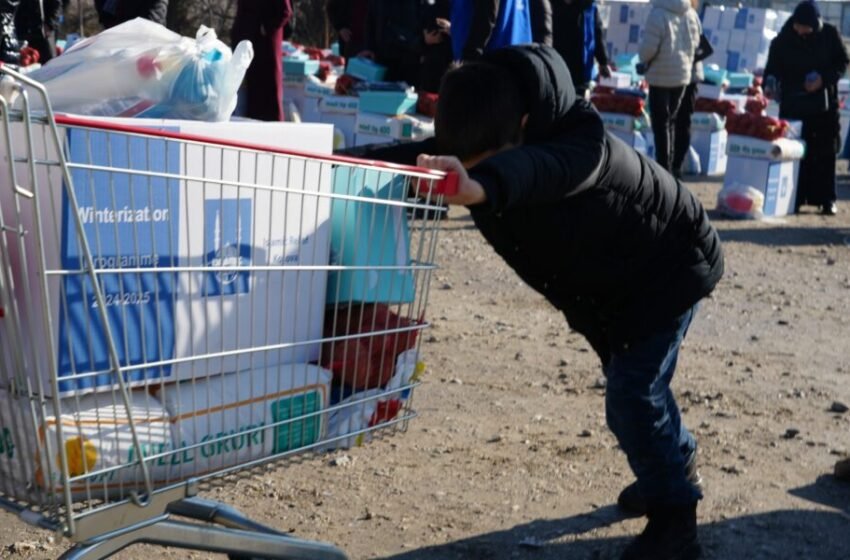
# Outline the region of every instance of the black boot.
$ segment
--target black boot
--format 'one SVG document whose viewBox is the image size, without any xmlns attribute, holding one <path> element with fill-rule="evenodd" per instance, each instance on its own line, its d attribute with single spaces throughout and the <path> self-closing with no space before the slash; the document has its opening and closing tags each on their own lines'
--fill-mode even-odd
<svg viewBox="0 0 850 560">
<path fill-rule="evenodd" d="M 648 514 L 649 521 L 641 535 L 631 542 L 622 555 L 620 560 L 697 560 L 703 556 L 697 533 L 697 518 L 696 514 L 697 502 L 691 505 L 660 508 L 651 510 Z"/>
<path fill-rule="evenodd" d="M 15 17 L 14 11 L 3 10 L 0 14 L 0 61 L 7 64 L 20 65 L 20 52 L 21 48 L 17 38 L 14 21 Z"/>
<path fill-rule="evenodd" d="M 637 516 L 642 516 L 647 514 L 647 504 L 645 499 L 638 488 L 637 482 L 634 482 L 623 489 L 618 497 L 617 502 L 620 509 L 629 514 Z M 686 476 L 687 480 L 700 488 L 702 483 L 702 479 L 697 468 L 697 453 L 695 448 L 692 453 L 688 458 L 685 466 Z"/>
</svg>

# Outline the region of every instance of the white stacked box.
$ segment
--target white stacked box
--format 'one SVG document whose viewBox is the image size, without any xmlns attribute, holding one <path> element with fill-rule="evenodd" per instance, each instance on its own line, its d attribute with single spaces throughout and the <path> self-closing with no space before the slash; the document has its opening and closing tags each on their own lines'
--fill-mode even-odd
<svg viewBox="0 0 850 560">
<path fill-rule="evenodd" d="M 646 2 L 613 2 L 608 5 L 608 13 L 606 39 L 609 56 L 613 57 L 622 54 L 637 53 L 643 36 L 643 30 L 645 22 L 651 8 L 650 4 Z"/>
<path fill-rule="evenodd" d="M 764 194 L 765 199 L 763 212 L 765 216 L 782 216 L 794 213 L 799 162 L 805 154 L 805 145 L 801 142 L 788 139 L 782 139 L 772 142 L 736 135 L 729 135 L 727 147 L 728 159 L 723 188 L 737 185 L 753 187 Z"/>
<path fill-rule="evenodd" d="M 71 162 L 86 165 L 107 165 L 117 170 L 114 175 L 82 169 L 71 170 L 80 218 L 98 268 L 151 268 L 151 273 L 101 275 L 106 306 L 121 363 L 136 368 L 126 375 L 131 386 L 237 370 L 248 358 L 224 357 L 195 362 L 179 361 L 192 356 L 290 342 L 317 340 L 321 337 L 326 274 L 322 272 L 295 283 L 295 272 L 171 273 L 155 271 L 155 267 L 217 265 L 328 264 L 330 246 L 330 204 L 328 198 L 232 186 L 233 181 L 304 189 L 317 194 L 331 192 L 330 172 L 294 160 L 272 166 L 272 155 L 211 149 L 156 140 L 150 142 L 120 133 L 106 134 L 59 127 Z M 21 312 L 25 354 L 34 356 L 33 370 L 43 376 L 45 394 L 52 394 L 51 374 L 60 376 L 59 392 L 69 394 L 111 389 L 114 384 L 97 304 L 88 281 L 77 275 L 50 278 L 46 300 L 35 296 Z M 332 132 L 328 126 L 284 123 L 224 123 L 115 119 L 98 120 L 319 153 L 330 153 Z M 56 219 L 43 221 L 45 265 L 51 270 L 79 270 L 81 265 L 71 206 L 56 175 L 42 166 L 37 170 L 43 209 L 54 208 Z M 34 235 L 25 237 L 26 256 L 19 253 L 17 244 L 10 244 L 9 258 L 17 287 L 31 280 L 24 275 L 41 268 Z M 310 361 L 318 358 L 318 343 L 253 355 L 253 365 Z M 18 224 L 10 189 L 0 189 L 0 206 L 7 224 Z M 178 174 L 209 181 L 131 178 L 129 172 Z M 58 158 L 48 143 L 38 143 L 36 157 L 43 161 Z M 26 348 L 33 340 L 41 344 L 52 339 L 55 355 Z M 21 226 L 33 232 L 32 212 L 21 214 Z M 41 316 L 50 309 L 53 332 L 45 332 Z M 23 127 L 11 127 L 16 146 L 23 145 Z M 0 352 L 11 352 L 10 341 L 0 337 Z M 18 164 L 19 178 L 28 178 L 25 165 Z M 76 374 L 90 371 L 104 372 L 94 376 Z M 37 125 L 37 138 L 45 132 Z"/>
<path fill-rule="evenodd" d="M 706 9 L 703 18 L 704 31 L 714 49 L 712 56 L 707 59 L 707 63 L 716 64 L 732 72 L 755 72 L 766 65 L 770 44 L 787 19 L 787 13 L 761 8 L 729 8 L 711 6 Z"/>
</svg>

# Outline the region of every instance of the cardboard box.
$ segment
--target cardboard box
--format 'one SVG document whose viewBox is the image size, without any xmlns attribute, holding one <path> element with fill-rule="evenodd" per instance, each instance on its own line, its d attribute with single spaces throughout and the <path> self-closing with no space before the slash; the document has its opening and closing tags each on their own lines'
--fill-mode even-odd
<svg viewBox="0 0 850 560">
<path fill-rule="evenodd" d="M 631 86 L 632 80 L 632 76 L 630 73 L 620 72 L 611 72 L 611 77 L 607 78 L 601 77 L 599 81 L 600 85 L 605 87 L 620 88 L 626 88 Z"/>
<path fill-rule="evenodd" d="M 356 129 L 357 113 L 324 112 L 320 110 L 320 122 L 333 125 L 336 132 L 341 137 L 341 145 L 335 137 L 334 144 L 334 150 L 343 149 L 348 146 L 354 146 L 354 136 Z"/>
<path fill-rule="evenodd" d="M 774 217 L 789 215 L 794 213 L 799 165 L 799 161 L 774 161 L 754 159 L 744 157 L 730 156 L 728 160 L 724 183 L 724 187 L 735 185 L 751 186 L 765 195 L 763 214 Z"/>
<path fill-rule="evenodd" d="M 736 29 L 729 32 L 728 50 L 741 52 L 745 50 L 745 44 L 747 36 L 747 31 L 738 29 Z"/>
<path fill-rule="evenodd" d="M 703 17 L 703 29 L 713 32 L 720 29 L 720 25 L 721 19 L 724 9 L 722 6 L 708 6 L 705 10 Z"/>
<path fill-rule="evenodd" d="M 376 145 L 382 145 L 398 143 L 399 141 L 386 136 L 366 134 L 359 133 L 355 133 L 354 140 L 354 146 L 358 147 Z"/>
<path fill-rule="evenodd" d="M 386 67 L 376 63 L 369 59 L 361 57 L 351 57 L 348 61 L 346 73 L 356 78 L 370 82 L 381 82 L 386 74 Z"/>
<path fill-rule="evenodd" d="M 329 261 L 330 201 L 319 194 L 331 192 L 331 170 L 280 155 L 206 148 L 202 145 L 59 127 L 66 142 L 68 160 L 74 164 L 102 166 L 115 172 L 73 168 L 71 172 L 78 213 L 97 268 L 149 268 L 178 266 L 323 265 Z M 209 272 L 143 272 L 100 275 L 109 324 L 121 364 L 133 369 L 125 375 L 132 386 L 239 369 L 246 356 L 172 362 L 200 355 L 260 346 L 317 340 L 322 334 L 324 272 L 316 272 L 297 282 L 304 273 L 294 271 L 254 272 L 237 270 Z M 58 377 L 61 395 L 111 389 L 114 385 L 104 327 L 88 276 L 76 273 L 49 277 L 47 300 L 37 297 L 20 314 L 25 341 L 52 341 L 54 353 L 37 351 L 30 375 L 41 375 L 47 394 L 52 394 L 51 374 Z M 331 130 L 327 126 L 245 122 L 216 123 L 120 119 L 96 120 L 320 153 L 331 152 Z M 55 220 L 43 220 L 45 259 L 49 270 L 81 270 L 81 248 L 75 230 L 74 212 L 57 173 L 42 166 L 37 169 L 42 211 L 52 210 Z M 34 234 L 25 238 L 26 262 L 15 243 L 9 255 L 17 288 L 32 280 L 39 254 Z M 312 344 L 253 354 L 253 364 L 311 361 L 318 356 L 319 344 Z M 0 206 L 7 224 L 18 224 L 10 189 L 1 189 Z M 239 182 L 304 190 L 315 195 L 234 186 Z M 49 143 L 40 142 L 35 155 L 40 160 L 56 160 Z M 13 126 L 16 154 L 23 148 L 23 129 Z M 33 232 L 33 212 L 23 211 L 21 226 Z M 55 332 L 45 334 L 42 315 L 49 310 Z M 23 163 L 15 166 L 24 184 L 33 184 Z M 8 339 L 0 340 L 0 351 L 9 352 Z M 11 297 L 26 303 L 21 292 Z M 38 137 L 47 132 L 37 125 Z"/>
<path fill-rule="evenodd" d="M 724 130 L 725 128 L 725 119 L 716 113 L 696 112 L 692 116 L 692 129 L 710 132 Z"/>
<path fill-rule="evenodd" d="M 307 59 L 305 60 L 289 57 L 285 57 L 283 60 L 283 71 L 284 75 L 294 78 L 297 77 L 304 77 L 315 74 L 319 68 L 319 61 Z"/>
<path fill-rule="evenodd" d="M 359 110 L 360 102 L 359 97 L 335 95 L 326 95 L 320 99 L 319 110 L 323 113 L 356 114 Z"/>
<path fill-rule="evenodd" d="M 736 24 L 738 16 L 739 8 L 726 7 L 721 14 L 720 19 L 719 25 L 719 29 L 726 30 L 732 30 L 736 28 Z"/>
<path fill-rule="evenodd" d="M 705 83 L 701 83 L 698 85 L 697 94 L 698 98 L 713 99 L 718 100 L 722 98 L 725 87 L 723 86 Z"/>
<path fill-rule="evenodd" d="M 719 30 L 712 32 L 710 42 L 715 52 L 720 51 L 724 51 L 728 50 L 729 43 L 731 32 L 727 30 Z M 723 65 L 720 66 L 724 67 Z"/>
<path fill-rule="evenodd" d="M 357 114 L 356 131 L 357 136 L 363 134 L 401 140 L 417 140 L 434 135 L 434 125 L 433 120 L 425 117 L 415 117 L 410 115 L 388 116 L 380 114 L 362 113 Z"/>
<path fill-rule="evenodd" d="M 697 129 L 692 132 L 691 143 L 699 158 L 702 175 L 723 175 L 726 171 L 727 162 L 726 145 L 729 136 L 725 130 L 716 130 L 712 131 L 701 129 Z"/>
<path fill-rule="evenodd" d="M 600 115 L 606 128 L 610 130 L 619 130 L 627 133 L 638 130 L 648 129 L 646 121 L 643 117 L 635 117 L 623 114 L 602 112 Z"/>
<path fill-rule="evenodd" d="M 373 113 L 391 116 L 412 113 L 415 109 L 418 98 L 417 94 L 410 90 L 408 91 L 364 91 L 360 92 L 359 101 L 359 110 L 368 113 Z"/>
</svg>

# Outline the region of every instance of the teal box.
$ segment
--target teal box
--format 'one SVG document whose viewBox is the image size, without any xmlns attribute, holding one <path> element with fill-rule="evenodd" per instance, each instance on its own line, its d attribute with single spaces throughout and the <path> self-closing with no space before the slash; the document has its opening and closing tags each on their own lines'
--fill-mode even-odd
<svg viewBox="0 0 850 560">
<path fill-rule="evenodd" d="M 334 199 L 331 208 L 331 264 L 353 269 L 332 271 L 328 275 L 327 303 L 354 301 L 359 302 L 404 303 L 415 301 L 415 279 L 409 254 L 410 236 L 405 207 L 392 204 L 406 201 L 406 182 L 390 172 L 339 167 L 334 170 L 333 189 L 334 194 L 357 196 L 357 200 Z M 378 269 L 381 267 L 405 267 L 396 269 Z"/>
<path fill-rule="evenodd" d="M 361 112 L 372 113 L 391 116 L 413 113 L 418 100 L 418 94 L 404 91 L 362 91 L 359 95 L 360 101 L 359 108 Z"/>
<path fill-rule="evenodd" d="M 386 68 L 369 59 L 362 57 L 354 57 L 349 60 L 346 69 L 346 74 L 350 75 L 356 78 L 370 82 L 382 82 L 386 73 Z"/>
<path fill-rule="evenodd" d="M 745 72 L 733 72 L 728 74 L 729 88 L 732 89 L 745 89 L 752 86 L 754 79 L 753 74 Z"/>
<path fill-rule="evenodd" d="M 283 59 L 283 66 L 284 76 L 305 76 L 315 74 L 319 68 L 319 60 L 301 59 L 288 57 Z"/>
<path fill-rule="evenodd" d="M 713 68 L 706 66 L 704 69 L 704 81 L 716 85 L 722 85 L 728 76 L 728 72 L 726 70 L 718 68 Z"/>
</svg>

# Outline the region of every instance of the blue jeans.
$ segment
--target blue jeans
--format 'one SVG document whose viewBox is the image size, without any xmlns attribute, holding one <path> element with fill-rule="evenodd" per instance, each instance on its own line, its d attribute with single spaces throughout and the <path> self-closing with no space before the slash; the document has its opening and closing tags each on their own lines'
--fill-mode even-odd
<svg viewBox="0 0 850 560">
<path fill-rule="evenodd" d="M 675 371 L 679 349 L 698 307 L 694 306 L 678 318 L 670 328 L 656 332 L 625 349 L 613 351 L 610 360 L 603 367 L 607 379 L 606 406 L 607 423 L 619 442 L 637 479 L 638 487 L 650 507 L 678 506 L 692 504 L 702 498 L 700 489 L 686 479 L 685 466 L 688 458 L 695 450 L 695 440 L 683 424 L 670 384 Z"/>
</svg>

